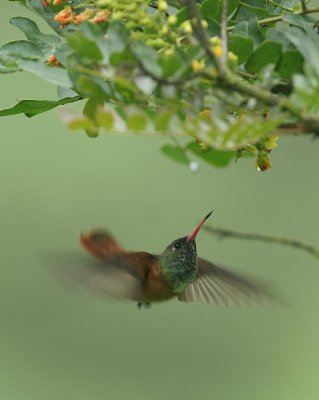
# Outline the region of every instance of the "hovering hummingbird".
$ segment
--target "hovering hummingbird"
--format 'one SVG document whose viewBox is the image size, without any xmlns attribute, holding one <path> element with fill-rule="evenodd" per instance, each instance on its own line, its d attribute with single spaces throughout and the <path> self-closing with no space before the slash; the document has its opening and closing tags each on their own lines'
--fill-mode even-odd
<svg viewBox="0 0 319 400">
<path fill-rule="evenodd" d="M 202 226 L 213 212 L 209 212 L 191 233 L 170 243 L 160 255 L 151 254 L 143 251 L 133 252 L 126 250 L 118 244 L 108 232 L 101 230 L 94 230 L 80 236 L 80 242 L 87 251 L 98 260 L 76 271 L 76 277 L 81 283 L 97 292 L 105 294 L 112 297 L 130 299 L 136 301 L 139 308 L 148 306 L 153 302 L 159 302 L 176 297 L 183 302 L 190 303 L 237 304 L 261 296 L 268 296 L 268 291 L 261 285 L 217 266 L 207 260 L 197 257 L 196 244 L 195 240 Z"/>
</svg>

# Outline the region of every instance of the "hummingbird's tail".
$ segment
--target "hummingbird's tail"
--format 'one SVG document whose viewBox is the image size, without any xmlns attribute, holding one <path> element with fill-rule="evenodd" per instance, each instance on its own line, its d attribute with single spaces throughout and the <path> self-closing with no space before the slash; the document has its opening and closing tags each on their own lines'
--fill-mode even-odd
<svg viewBox="0 0 319 400">
<path fill-rule="evenodd" d="M 125 252 L 124 248 L 122 248 L 108 232 L 104 230 L 93 230 L 87 233 L 80 233 L 80 242 L 83 247 L 92 255 L 97 259 L 104 260 L 116 254 Z"/>
</svg>

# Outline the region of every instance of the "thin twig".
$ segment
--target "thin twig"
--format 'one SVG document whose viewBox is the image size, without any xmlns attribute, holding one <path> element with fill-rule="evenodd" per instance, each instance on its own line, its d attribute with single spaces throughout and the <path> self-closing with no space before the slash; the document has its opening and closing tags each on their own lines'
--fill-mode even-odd
<svg viewBox="0 0 319 400">
<path fill-rule="evenodd" d="M 205 226 L 202 228 L 211 234 L 217 235 L 223 238 L 230 238 L 245 239 L 265 242 L 270 243 L 275 243 L 292 247 L 298 249 L 302 250 L 309 253 L 318 259 L 319 259 L 319 249 L 314 246 L 304 242 L 297 240 L 281 237 L 252 233 L 248 233 L 240 232 L 232 230 L 220 228 L 214 228 L 210 226 Z"/>
<path fill-rule="evenodd" d="M 301 8 L 303 12 L 303 13 L 307 13 L 308 9 L 307 11 L 307 8 L 305 0 L 301 0 Z"/>
<path fill-rule="evenodd" d="M 221 34 L 222 54 L 222 62 L 225 64 L 227 62 L 228 48 L 228 34 L 227 30 L 228 16 L 228 0 L 222 0 L 222 4 L 221 23 Z"/>
<path fill-rule="evenodd" d="M 267 18 L 263 19 L 257 21 L 258 24 L 262 26 L 268 25 L 281 21 L 287 13 L 281 15 Z M 319 7 L 315 7 L 313 8 L 306 8 L 306 10 L 300 10 L 295 12 L 291 12 L 290 14 L 295 15 L 305 15 L 319 12 Z M 227 27 L 227 31 L 230 32 L 234 30 L 236 26 L 235 24 L 234 26 Z"/>
</svg>

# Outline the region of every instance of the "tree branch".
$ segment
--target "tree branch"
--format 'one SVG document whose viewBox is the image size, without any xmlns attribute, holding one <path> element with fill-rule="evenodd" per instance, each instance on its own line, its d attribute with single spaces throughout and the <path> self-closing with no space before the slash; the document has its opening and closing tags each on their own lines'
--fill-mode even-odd
<svg viewBox="0 0 319 400">
<path fill-rule="evenodd" d="M 305 251 L 319 259 L 319 249 L 311 245 L 298 240 L 291 239 L 282 237 L 273 236 L 261 234 L 249 233 L 240 232 L 227 229 L 219 228 L 215 228 L 208 226 L 203 226 L 203 229 L 207 231 L 208 233 L 219 236 L 221 238 L 230 238 L 245 239 L 265 242 L 270 243 L 275 243 L 288 246 Z"/>
</svg>

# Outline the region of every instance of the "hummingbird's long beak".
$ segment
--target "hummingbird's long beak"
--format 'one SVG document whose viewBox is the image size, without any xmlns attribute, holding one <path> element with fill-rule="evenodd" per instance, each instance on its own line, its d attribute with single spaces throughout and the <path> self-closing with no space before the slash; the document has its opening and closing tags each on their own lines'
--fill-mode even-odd
<svg viewBox="0 0 319 400">
<path fill-rule="evenodd" d="M 205 222 L 210 216 L 213 212 L 212 210 L 211 212 L 204 217 L 204 218 L 192 232 L 187 236 L 187 240 L 194 240 Z"/>
</svg>

